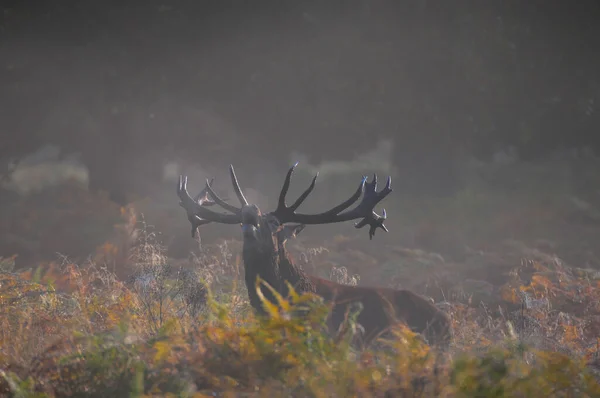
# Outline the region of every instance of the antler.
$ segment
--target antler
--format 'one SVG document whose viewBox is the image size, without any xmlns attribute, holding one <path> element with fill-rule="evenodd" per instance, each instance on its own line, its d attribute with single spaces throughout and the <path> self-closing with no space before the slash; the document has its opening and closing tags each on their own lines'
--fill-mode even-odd
<svg viewBox="0 0 600 398">
<path fill-rule="evenodd" d="M 278 207 L 271 214 L 282 223 L 294 222 L 302 224 L 328 224 L 360 219 L 355 225 L 356 229 L 369 225 L 369 236 L 372 240 L 377 228 L 388 231 L 384 223 L 387 216 L 385 208 L 380 216 L 374 212 L 374 207 L 391 192 L 391 177 L 388 177 L 385 187 L 377 193 L 377 175 L 374 174 L 372 181 L 367 183 L 367 177 L 363 177 L 358 188 L 352 196 L 344 202 L 325 212 L 317 214 L 299 214 L 295 212 L 313 190 L 315 186 L 318 173 L 314 177 L 310 185 L 290 207 L 286 205 L 286 196 L 289 189 L 292 174 L 298 164 L 298 162 L 288 170 L 279 198 Z M 192 237 L 194 237 L 198 227 L 213 222 L 225 224 L 238 224 L 242 222 L 242 208 L 249 205 L 239 185 L 233 166 L 231 164 L 229 168 L 233 187 L 242 207 L 238 208 L 226 202 L 214 192 L 211 186 L 214 180 L 206 181 L 206 187 L 194 198 L 190 197 L 187 188 L 187 177 L 180 176 L 177 193 L 180 199 L 180 205 L 186 210 L 188 218 L 192 225 Z M 215 212 L 205 208 L 216 204 L 234 214 L 227 214 Z M 345 211 L 358 200 L 364 191 L 363 197 L 360 203 L 351 210 Z"/>
<path fill-rule="evenodd" d="M 342 203 L 327 211 L 319 214 L 299 214 L 295 212 L 313 190 L 318 176 L 317 172 L 310 185 L 291 206 L 287 206 L 285 201 L 291 180 L 292 173 L 298 164 L 297 162 L 289 170 L 286 177 L 279 198 L 278 208 L 271 214 L 278 218 L 281 223 L 292 222 L 304 224 L 325 224 L 341 222 L 363 218 L 355 224 L 355 228 L 361 228 L 368 224 L 370 226 L 369 235 L 370 239 L 372 239 L 377 228 L 380 228 L 387 232 L 388 231 L 384 223 L 387 216 L 385 209 L 382 212 L 381 216 L 374 212 L 374 207 L 392 191 L 391 186 L 391 177 L 388 177 L 384 188 L 379 192 L 376 191 L 377 187 L 377 176 L 375 173 L 371 182 L 367 183 L 367 176 L 363 177 L 361 182 L 355 193 L 348 199 Z M 364 191 L 363 199 L 357 206 L 350 210 L 343 212 L 357 201 Z"/>
<path fill-rule="evenodd" d="M 179 204 L 186 210 L 188 219 L 192 225 L 191 233 L 194 238 L 198 227 L 213 222 L 225 224 L 237 224 L 241 223 L 241 210 L 227 203 L 214 192 L 211 187 L 214 177 L 210 182 L 206 179 L 206 186 L 196 197 L 192 198 L 187 191 L 187 176 L 180 176 L 177 191 L 178 196 L 180 200 Z M 226 214 L 213 211 L 205 208 L 216 204 L 235 214 Z M 241 194 L 239 186 L 232 167 L 230 167 L 235 190 Z"/>
</svg>

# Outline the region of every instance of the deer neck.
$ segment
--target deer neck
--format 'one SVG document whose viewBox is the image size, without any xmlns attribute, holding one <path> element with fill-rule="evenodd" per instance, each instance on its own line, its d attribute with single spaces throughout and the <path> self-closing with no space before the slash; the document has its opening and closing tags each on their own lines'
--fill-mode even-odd
<svg viewBox="0 0 600 398">
<path fill-rule="evenodd" d="M 270 285 L 276 291 L 281 292 L 281 280 L 279 272 L 279 268 L 278 253 L 267 246 L 268 245 L 258 247 L 254 244 L 249 244 L 245 241 L 243 247 L 243 258 L 245 270 L 245 282 L 247 289 L 251 306 L 261 314 L 265 313 L 264 309 L 256 289 L 256 282 L 258 278 Z M 273 303 L 277 302 L 271 291 L 267 288 L 263 286 L 259 288 L 267 300 Z"/>
<path fill-rule="evenodd" d="M 286 281 L 290 283 L 297 293 L 315 292 L 316 289 L 308 274 L 306 274 L 302 267 L 296 264 L 287 250 L 284 243 L 279 245 L 278 249 L 279 271 L 282 289 L 284 289 L 284 295 L 287 296 L 288 292 Z"/>
</svg>

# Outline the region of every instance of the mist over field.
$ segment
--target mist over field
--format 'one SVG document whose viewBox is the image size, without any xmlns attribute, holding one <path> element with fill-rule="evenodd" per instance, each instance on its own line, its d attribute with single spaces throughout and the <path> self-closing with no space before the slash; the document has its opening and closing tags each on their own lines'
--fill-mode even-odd
<svg viewBox="0 0 600 398">
<path fill-rule="evenodd" d="M 23 214 L 8 208 L 34 200 L 31 210 L 46 214 L 58 208 L 48 190 L 56 195 L 75 188 L 106 199 L 107 212 L 118 218 L 117 208 L 131 204 L 177 248 L 177 257 L 194 247 L 173 189 L 180 173 L 190 176 L 190 189 L 202 189 L 205 179 L 214 177 L 217 191 L 233 199 L 227 168 L 232 163 L 249 198 L 265 211 L 273 209 L 287 167 L 299 161 L 289 196 L 299 194 L 318 171 L 317 187 L 302 209 L 317 213 L 348 197 L 364 175 L 392 176 L 394 192 L 382 204 L 388 212 L 392 234 L 381 234 L 372 245 L 386 243 L 420 247 L 419 227 L 452 240 L 462 233 L 434 232 L 429 224 L 479 224 L 482 220 L 470 200 L 485 203 L 488 216 L 506 220 L 502 232 L 492 225 L 480 226 L 494 238 L 547 239 L 508 221 L 525 198 L 540 195 L 534 202 L 556 209 L 594 214 L 598 205 L 596 155 L 600 150 L 597 139 L 600 62 L 595 16 L 600 15 L 596 2 L 509 5 L 501 2 L 475 5 L 463 1 L 444 5 L 425 1 L 257 2 L 252 5 L 233 2 L 195 2 L 180 0 L 115 3 L 81 2 L 40 3 L 27 0 L 6 5 L 0 25 L 2 146 L 0 152 L 5 215 L 23 220 Z M 15 221 L 7 222 L 2 254 L 51 260 L 57 250 L 37 254 L 14 243 Z M 350 225 L 310 227 L 302 236 L 318 241 L 336 234 L 358 234 Z M 237 238 L 237 228 L 210 224 L 202 230 L 203 239 Z M 91 248 L 108 240 L 112 231 L 87 225 Z M 53 217 L 40 216 L 34 236 L 21 236 L 18 242 L 37 241 L 33 247 L 45 246 L 40 224 Z M 66 230 L 76 217 L 62 215 L 47 231 Z M 462 246 L 476 245 L 464 236 L 456 249 L 429 247 L 434 251 L 463 251 Z M 499 196 L 508 208 L 502 211 L 493 200 Z M 565 229 L 557 217 L 550 229 Z M 73 248 L 77 257 L 89 254 Z"/>
<path fill-rule="evenodd" d="M 595 49 L 600 45 L 594 21 L 600 11 L 596 2 L 529 4 L 455 2 L 451 5 L 424 1 L 257 2 L 252 5 L 233 2 L 177 2 L 15 2 L 5 6 L 0 26 L 2 146 L 2 192 L 6 234 L 0 238 L 3 256 L 18 255 L 20 266 L 32 266 L 26 259 L 51 261 L 57 250 L 48 244 L 58 238 L 44 235 L 72 229 L 72 223 L 80 223 L 89 241 L 86 250 L 111 239 L 112 225 L 119 222 L 119 207 L 132 206 L 157 228 L 178 257 L 195 247 L 173 189 L 180 173 L 189 175 L 191 190 L 200 190 L 207 178 L 215 178 L 215 188 L 230 199 L 234 197 L 226 168 L 233 163 L 248 197 L 265 211 L 273 209 L 287 168 L 299 161 L 289 196 L 298 195 L 318 171 L 317 187 L 302 211 L 321 212 L 350 196 L 363 175 L 391 176 L 394 192 L 381 204 L 388 211 L 391 234 L 381 234 L 371 244 L 383 251 L 382 243 L 425 249 L 446 255 L 491 241 L 510 239 L 558 239 L 553 230 L 577 231 L 598 212 L 597 134 L 600 57 Z M 52 201 L 74 189 L 93 198 L 73 202 L 83 208 L 100 199 L 106 208 L 85 209 L 107 222 L 97 228 L 73 212 L 59 216 L 60 205 Z M 318 242 L 338 234 L 360 234 L 346 224 L 308 228 L 303 237 Z M 210 225 L 202 229 L 203 239 L 240 238 L 235 227 Z M 556 213 L 542 222 L 531 213 L 524 217 L 514 216 L 526 205 Z M 73 256 L 87 256 L 83 249 L 63 244 Z M 32 230 L 16 225 L 28 222 L 36 223 Z"/>
</svg>

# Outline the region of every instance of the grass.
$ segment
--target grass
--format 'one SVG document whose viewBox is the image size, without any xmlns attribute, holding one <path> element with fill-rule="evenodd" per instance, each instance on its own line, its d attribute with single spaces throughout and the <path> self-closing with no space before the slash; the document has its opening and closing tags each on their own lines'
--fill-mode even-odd
<svg viewBox="0 0 600 398">
<path fill-rule="evenodd" d="M 399 325 L 390 341 L 379 341 L 367 351 L 356 351 L 350 343 L 357 328 L 351 316 L 339 336 L 325 335 L 328 306 L 310 294 L 295 298 L 293 306 L 281 298 L 282 312 L 271 309 L 271 317 L 257 319 L 249 306 L 240 257 L 241 243 L 233 239 L 201 245 L 185 260 L 170 258 L 162 240 L 131 208 L 120 209 L 103 196 L 68 188 L 51 190 L 4 206 L 0 229 L 3 253 L 14 246 L 30 256 L 0 258 L 0 396 L 24 397 L 193 396 L 356 397 L 600 397 L 600 271 L 591 268 L 597 259 L 589 250 L 598 227 L 572 222 L 573 212 L 563 204 L 540 199 L 561 195 L 507 194 L 502 196 L 466 191 L 451 200 L 393 202 L 390 214 L 399 214 L 392 233 L 379 236 L 376 245 L 366 239 L 332 234 L 332 239 L 308 242 L 311 233 L 288 243 L 295 258 L 309 272 L 344 284 L 407 287 L 431 297 L 452 317 L 454 341 L 450 350 L 442 354 L 430 349 L 414 334 Z M 162 230 L 180 231 L 181 214 L 137 203 Z M 190 251 L 188 229 L 168 243 L 180 253 Z M 60 256 L 54 263 L 39 263 L 57 251 L 74 254 L 78 260 Z M 553 254 L 557 245 L 570 264 L 588 264 L 578 268 L 564 263 Z M 36 266 L 15 271 L 15 260 Z M 303 319 L 292 315 L 300 310 L 308 314 Z M 534 246 L 537 238 L 544 238 L 543 246 Z"/>
<path fill-rule="evenodd" d="M 552 310 L 551 301 L 555 306 L 566 300 L 586 302 L 588 312 L 598 311 L 598 282 L 566 268 L 550 270 L 537 263 L 523 264 L 531 273 L 528 285 L 506 285 L 502 293 L 508 310 L 499 312 L 458 300 L 442 303 L 454 320 L 455 341 L 449 354 L 435 353 L 410 331 L 399 326 L 391 340 L 378 342 L 373 348 L 359 353 L 351 347 L 353 324 L 351 317 L 340 336 L 329 337 L 324 333 L 328 306 L 310 294 L 295 298 L 293 306 L 281 297 L 282 312 L 268 306 L 271 317 L 255 318 L 248 304 L 246 288 L 240 281 L 240 263 L 226 245 L 206 247 L 187 264 L 175 266 L 153 234 L 141 229 L 127 259 L 135 271 L 130 279 L 122 282 L 109 269 L 91 262 L 80 266 L 66 260 L 30 272 L 0 274 L 0 391 L 8 397 L 99 396 L 192 396 L 409 397 L 511 397 L 515 396 L 598 397 L 600 390 L 594 366 L 599 360 L 599 341 L 585 335 L 585 315 Z M 360 278 L 348 275 L 347 269 L 332 269 L 331 278 L 343 283 L 356 284 Z M 300 306 L 309 314 L 304 318 L 291 316 Z M 9 268 L 10 259 L 3 259 L 4 269 Z M 561 273 L 561 283 L 550 280 Z"/>
</svg>

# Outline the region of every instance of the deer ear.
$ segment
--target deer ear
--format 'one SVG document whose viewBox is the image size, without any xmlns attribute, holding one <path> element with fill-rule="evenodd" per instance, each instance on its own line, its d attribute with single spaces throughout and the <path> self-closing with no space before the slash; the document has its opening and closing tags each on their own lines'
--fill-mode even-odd
<svg viewBox="0 0 600 398">
<path fill-rule="evenodd" d="M 289 227 L 292 228 L 293 232 L 293 234 L 292 234 L 294 238 L 298 236 L 300 233 L 306 226 L 305 224 L 296 224 Z"/>
<path fill-rule="evenodd" d="M 283 235 L 283 240 L 284 242 L 291 238 L 296 238 L 300 232 L 304 229 L 306 225 L 304 224 L 284 224 L 282 229 Z"/>
</svg>

